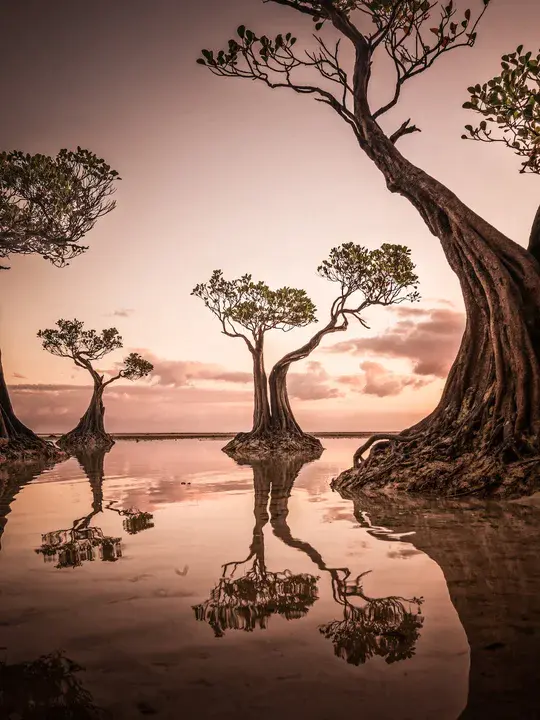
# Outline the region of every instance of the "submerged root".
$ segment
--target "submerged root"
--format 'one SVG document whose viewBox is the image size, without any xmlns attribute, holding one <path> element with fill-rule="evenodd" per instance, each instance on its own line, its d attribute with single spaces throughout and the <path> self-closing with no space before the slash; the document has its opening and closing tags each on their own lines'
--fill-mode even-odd
<svg viewBox="0 0 540 720">
<path fill-rule="evenodd" d="M 47 463 L 51 462 L 54 463 L 63 460 L 67 458 L 67 453 L 52 443 L 39 439 L 18 438 L 7 440 L 0 439 L 0 466 L 17 465 L 27 465 L 42 462 Z"/>
<path fill-rule="evenodd" d="M 80 432 L 75 430 L 60 437 L 57 444 L 64 450 L 71 453 L 75 453 L 88 451 L 101 450 L 107 451 L 111 449 L 115 442 L 110 434 L 102 432 L 98 433 L 94 432 Z"/>
<path fill-rule="evenodd" d="M 223 452 L 236 460 L 244 460 L 301 457 L 307 461 L 318 459 L 324 450 L 321 441 L 309 434 L 273 433 L 269 432 L 264 434 L 244 433 L 239 433 L 223 448 Z"/>
<path fill-rule="evenodd" d="M 356 490 L 385 489 L 450 497 L 470 495 L 501 497 L 516 497 L 531 494 L 540 488 L 540 447 L 537 438 L 508 439 L 494 447 L 479 434 L 466 439 L 452 434 L 442 435 L 425 429 L 422 433 L 392 437 L 378 438 L 360 448 L 355 455 L 356 466 L 340 474 L 332 483 L 332 488 L 345 493 Z M 371 452 L 365 460 L 360 456 L 371 446 Z"/>
</svg>

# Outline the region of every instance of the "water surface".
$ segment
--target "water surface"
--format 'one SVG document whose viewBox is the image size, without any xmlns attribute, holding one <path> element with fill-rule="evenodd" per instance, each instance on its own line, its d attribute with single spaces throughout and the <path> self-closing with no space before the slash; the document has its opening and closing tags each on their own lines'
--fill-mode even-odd
<svg viewBox="0 0 540 720">
<path fill-rule="evenodd" d="M 107 455 L 73 458 L 35 476 L 28 472 L 0 480 L 0 691 L 0 717 L 90 717 L 133 718 L 151 715 L 162 718 L 286 719 L 306 716 L 314 720 L 330 720 L 341 714 L 376 720 L 453 720 L 459 717 L 539 718 L 540 712 L 533 689 L 538 672 L 540 611 L 540 566 L 536 558 L 539 509 L 519 505 L 458 507 L 412 501 L 407 506 L 369 498 L 346 500 L 330 490 L 328 481 L 348 465 L 358 439 L 325 439 L 326 453 L 317 462 L 238 465 L 221 452 L 222 441 L 119 441 Z M 531 669 L 520 677 L 530 684 L 530 697 L 514 685 L 523 649 Z M 64 714 L 48 716 L 43 708 L 57 704 Z M 504 536 L 504 562 L 500 562 L 500 527 Z M 28 714 L 28 700 L 36 702 L 34 714 Z"/>
</svg>

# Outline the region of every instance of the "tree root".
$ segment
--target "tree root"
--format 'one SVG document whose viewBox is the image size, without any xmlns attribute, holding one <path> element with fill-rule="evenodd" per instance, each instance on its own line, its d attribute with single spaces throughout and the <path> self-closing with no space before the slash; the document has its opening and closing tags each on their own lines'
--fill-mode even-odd
<svg viewBox="0 0 540 720">
<path fill-rule="evenodd" d="M 387 489 L 449 497 L 459 497 L 467 495 L 502 497 L 517 497 L 534 493 L 540 486 L 540 449 L 538 439 L 524 438 L 508 440 L 495 451 L 488 440 L 483 440 L 480 434 L 466 440 L 457 434 L 445 435 L 426 429 L 415 434 L 394 436 L 374 436 L 355 452 L 355 466 L 344 472 L 332 481 L 332 488 L 344 494 L 358 490 Z M 361 455 L 371 447 L 371 453 L 365 460 Z"/>
<path fill-rule="evenodd" d="M 45 462 L 55 463 L 65 459 L 68 457 L 67 453 L 52 443 L 42 440 L 38 438 L 37 441 L 20 438 L 22 439 L 0 440 L 0 466 L 23 465 Z"/>
<path fill-rule="evenodd" d="M 309 434 L 268 433 L 239 433 L 221 450 L 237 461 L 246 460 L 256 460 L 261 459 L 301 457 L 306 461 L 318 459 L 321 455 L 324 449 L 320 440 Z"/>
<path fill-rule="evenodd" d="M 82 452 L 91 452 L 95 450 L 103 450 L 107 451 L 111 449 L 115 442 L 111 435 L 104 433 L 85 432 L 71 431 L 71 432 L 61 436 L 58 441 L 58 446 L 71 454 Z"/>
</svg>

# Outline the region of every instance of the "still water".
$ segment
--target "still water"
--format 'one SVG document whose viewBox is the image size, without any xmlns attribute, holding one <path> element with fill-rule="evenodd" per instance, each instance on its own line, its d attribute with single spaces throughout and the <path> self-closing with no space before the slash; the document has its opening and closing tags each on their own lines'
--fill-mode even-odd
<svg viewBox="0 0 540 720">
<path fill-rule="evenodd" d="M 187 718 L 332 720 L 338 716 L 378 720 L 453 720 L 457 718 L 540 718 L 540 578 L 539 507 L 530 504 L 442 503 L 380 497 L 345 499 L 329 489 L 329 481 L 348 465 L 359 440 L 325 440 L 324 455 L 317 462 L 238 465 L 219 450 L 223 441 L 119 441 L 107 455 L 74 458 L 41 472 L 0 478 L 0 718 Z"/>
</svg>

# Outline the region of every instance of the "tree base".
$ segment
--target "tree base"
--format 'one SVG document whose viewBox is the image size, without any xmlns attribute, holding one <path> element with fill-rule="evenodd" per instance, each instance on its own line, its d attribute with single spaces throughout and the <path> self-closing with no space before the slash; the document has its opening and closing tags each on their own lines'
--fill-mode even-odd
<svg viewBox="0 0 540 720">
<path fill-rule="evenodd" d="M 332 481 L 332 488 L 342 492 L 385 489 L 445 497 L 468 496 L 508 498 L 529 495 L 540 489 L 540 454 L 533 444 L 524 440 L 520 444 L 521 453 L 516 450 L 516 444 L 506 444 L 505 449 L 481 447 L 476 452 L 469 447 L 460 452 L 459 445 L 455 440 L 438 438 L 436 445 L 432 435 L 430 443 L 425 436 L 422 440 L 397 436 L 392 439 L 374 446 L 369 457 L 358 466 L 345 471 Z"/>
<path fill-rule="evenodd" d="M 239 433 L 221 450 L 237 461 L 280 459 L 295 457 L 302 458 L 306 461 L 315 460 L 322 455 L 324 448 L 320 440 L 308 434 L 269 433 L 263 434 Z"/>
<path fill-rule="evenodd" d="M 0 466 L 15 465 L 26 465 L 38 463 L 55 463 L 63 460 L 67 458 L 67 453 L 52 443 L 39 439 L 34 439 L 18 438 L 10 440 L 0 439 Z"/>
<path fill-rule="evenodd" d="M 90 432 L 84 433 L 73 431 L 60 437 L 57 444 L 64 450 L 72 454 L 83 452 L 92 452 L 98 450 L 103 451 L 107 451 L 111 449 L 115 442 L 111 435 L 104 433 L 94 433 Z"/>
</svg>

